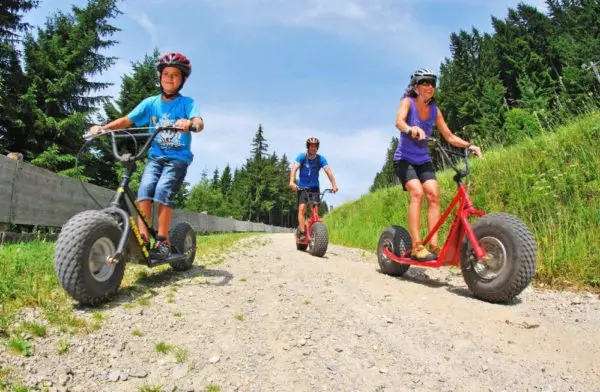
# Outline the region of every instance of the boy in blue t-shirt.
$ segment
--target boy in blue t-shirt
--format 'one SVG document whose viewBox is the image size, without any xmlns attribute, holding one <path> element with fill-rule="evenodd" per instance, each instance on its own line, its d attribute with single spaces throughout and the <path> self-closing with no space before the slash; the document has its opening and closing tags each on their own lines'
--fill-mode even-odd
<svg viewBox="0 0 600 392">
<path fill-rule="evenodd" d="M 322 167 L 330 181 L 333 193 L 337 193 L 338 189 L 334 176 L 325 157 L 317 154 L 320 142 L 316 137 L 309 137 L 306 142 L 307 151 L 298 155 L 290 173 L 290 189 L 294 190 L 298 192 L 298 237 L 302 242 L 305 238 L 305 221 L 306 205 L 310 200 L 311 194 L 314 201 L 318 201 L 320 192 L 319 181 L 319 172 Z M 295 182 L 297 170 L 300 169 L 298 186 Z M 298 191 L 298 187 L 307 188 L 307 191 Z"/>
<path fill-rule="evenodd" d="M 141 209 L 146 217 L 151 217 L 152 201 L 158 202 L 158 241 L 151 253 L 154 258 L 166 258 L 170 253 L 168 234 L 172 216 L 173 200 L 183 182 L 189 165 L 193 160 L 190 131 L 199 132 L 203 130 L 204 123 L 194 99 L 178 94 L 191 72 L 191 63 L 184 55 L 177 53 L 169 53 L 162 56 L 157 63 L 157 70 L 160 81 L 161 94 L 144 99 L 127 115 L 102 126 L 97 125 L 90 128 L 90 133 L 97 133 L 129 127 L 133 125 L 140 126 L 148 125 L 150 134 L 160 126 L 172 126 L 182 128 L 183 132 L 164 131 L 155 138 L 149 150 L 149 158 L 140 182 L 138 193 L 138 199 Z M 149 241 L 149 233 L 140 216 L 138 223 L 143 241 Z"/>
</svg>

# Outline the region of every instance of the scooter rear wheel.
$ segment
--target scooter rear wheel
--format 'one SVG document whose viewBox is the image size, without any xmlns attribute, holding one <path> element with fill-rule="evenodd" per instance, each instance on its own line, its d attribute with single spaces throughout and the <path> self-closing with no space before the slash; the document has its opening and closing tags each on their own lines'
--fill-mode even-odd
<svg viewBox="0 0 600 392">
<path fill-rule="evenodd" d="M 192 227 L 187 222 L 179 222 L 170 232 L 169 237 L 172 245 L 176 248 L 178 252 L 186 254 L 187 257 L 183 260 L 170 263 L 171 267 L 176 271 L 186 271 L 190 269 L 194 263 L 196 251 L 196 234 Z"/>
<path fill-rule="evenodd" d="M 401 256 L 406 251 L 412 248 L 412 240 L 407 230 L 400 226 L 391 226 L 384 229 L 380 236 L 377 249 L 378 261 L 382 273 L 393 276 L 401 276 L 407 272 L 410 267 L 410 264 L 401 264 L 389 259 L 382 251 L 387 248 L 396 256 Z"/>
</svg>

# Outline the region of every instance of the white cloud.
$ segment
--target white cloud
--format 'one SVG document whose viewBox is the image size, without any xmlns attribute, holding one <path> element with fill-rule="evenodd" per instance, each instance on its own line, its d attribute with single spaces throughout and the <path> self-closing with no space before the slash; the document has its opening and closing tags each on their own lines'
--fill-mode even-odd
<svg viewBox="0 0 600 392">
<path fill-rule="evenodd" d="M 158 46 L 159 42 L 158 37 L 158 26 L 154 23 L 152 21 L 148 15 L 144 12 L 135 12 L 137 13 L 128 14 L 130 18 L 137 22 L 148 34 L 150 36 L 151 42 L 153 46 Z"/>
</svg>

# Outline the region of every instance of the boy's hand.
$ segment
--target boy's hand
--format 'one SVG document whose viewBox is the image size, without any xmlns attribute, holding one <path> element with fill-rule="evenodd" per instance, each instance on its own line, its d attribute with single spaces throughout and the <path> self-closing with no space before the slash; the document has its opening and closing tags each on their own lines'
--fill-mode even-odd
<svg viewBox="0 0 600 392">
<path fill-rule="evenodd" d="M 335 184 L 333 187 L 332 185 L 332 193 L 337 193 L 339 189 Z"/>
<path fill-rule="evenodd" d="M 190 128 L 192 124 L 192 121 L 187 119 L 180 119 L 176 121 L 175 126 L 175 127 L 182 128 L 184 132 L 189 132 Z"/>
<path fill-rule="evenodd" d="M 289 186 L 290 189 L 294 191 L 297 191 L 298 190 L 298 186 L 294 183 L 290 183 Z"/>
<path fill-rule="evenodd" d="M 90 127 L 89 132 L 91 134 L 98 134 L 102 133 L 106 131 L 101 125 L 92 125 L 94 126 Z"/>
</svg>

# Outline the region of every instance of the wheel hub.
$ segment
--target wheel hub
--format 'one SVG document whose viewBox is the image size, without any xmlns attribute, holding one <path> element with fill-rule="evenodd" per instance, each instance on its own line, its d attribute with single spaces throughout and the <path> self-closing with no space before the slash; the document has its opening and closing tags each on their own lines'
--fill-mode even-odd
<svg viewBox="0 0 600 392">
<path fill-rule="evenodd" d="M 494 237 L 484 237 L 479 240 L 480 245 L 484 248 L 487 254 L 484 258 L 478 260 L 473 251 L 471 254 L 470 261 L 474 271 L 483 279 L 491 280 L 499 276 L 507 262 L 507 252 L 503 243 L 498 239 Z"/>
<path fill-rule="evenodd" d="M 387 249 L 392 253 L 394 253 L 393 245 L 391 240 L 387 239 L 386 238 L 383 242 L 382 240 L 382 251 L 380 256 L 383 262 L 384 261 L 389 261 L 388 257 L 387 257 L 383 251 L 383 250 Z"/>
<path fill-rule="evenodd" d="M 88 259 L 88 264 L 91 275 L 97 282 L 104 282 L 110 279 L 113 274 L 116 266 L 110 262 L 116 251 L 114 244 L 109 238 L 104 237 L 96 240 L 92 246 L 90 252 Z"/>
</svg>

